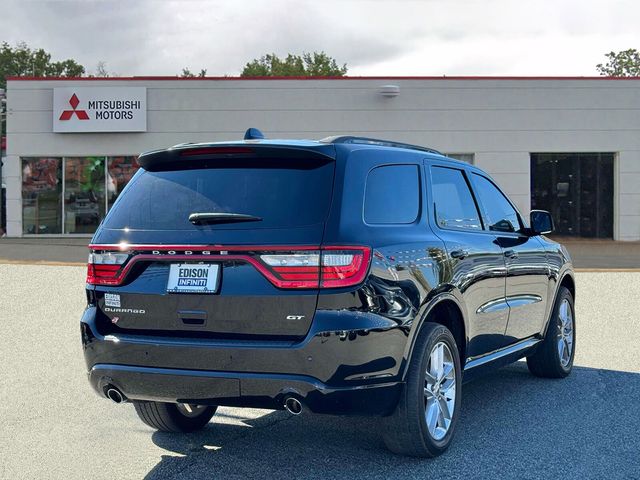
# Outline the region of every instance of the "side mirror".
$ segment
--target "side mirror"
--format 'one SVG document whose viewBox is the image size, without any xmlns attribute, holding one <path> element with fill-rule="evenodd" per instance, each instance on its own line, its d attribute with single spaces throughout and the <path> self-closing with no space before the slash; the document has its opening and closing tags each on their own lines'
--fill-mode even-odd
<svg viewBox="0 0 640 480">
<path fill-rule="evenodd" d="M 554 229 L 554 223 L 551 215 L 548 211 L 540 210 L 532 210 L 530 213 L 530 230 L 533 235 L 547 234 L 552 232 Z"/>
</svg>

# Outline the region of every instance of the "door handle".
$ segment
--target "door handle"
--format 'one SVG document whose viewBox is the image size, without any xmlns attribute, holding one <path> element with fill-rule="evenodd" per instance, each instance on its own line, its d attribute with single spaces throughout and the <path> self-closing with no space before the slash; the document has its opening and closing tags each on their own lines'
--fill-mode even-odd
<svg viewBox="0 0 640 480">
<path fill-rule="evenodd" d="M 459 249 L 451 252 L 450 255 L 452 258 L 459 259 L 463 259 L 469 255 L 468 251 L 463 249 Z"/>
<path fill-rule="evenodd" d="M 178 326 L 194 327 L 198 327 L 205 326 L 207 321 L 207 312 L 199 310 L 181 310 L 177 312 Z"/>
<path fill-rule="evenodd" d="M 513 259 L 518 258 L 518 253 L 514 250 L 508 250 L 504 251 L 504 256 L 508 258 Z"/>
</svg>

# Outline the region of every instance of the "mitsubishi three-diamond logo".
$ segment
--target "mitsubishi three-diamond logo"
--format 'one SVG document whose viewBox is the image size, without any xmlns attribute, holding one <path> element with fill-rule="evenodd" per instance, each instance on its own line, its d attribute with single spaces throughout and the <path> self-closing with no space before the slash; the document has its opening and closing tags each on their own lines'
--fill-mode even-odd
<svg viewBox="0 0 640 480">
<path fill-rule="evenodd" d="M 80 102 L 78 98 L 75 93 L 71 97 L 69 101 L 70 107 L 71 105 L 72 110 L 64 110 L 60 116 L 59 120 L 63 121 L 70 120 L 73 116 L 75 114 L 79 120 L 89 120 L 90 118 L 85 110 L 77 110 L 77 107 Z"/>
</svg>

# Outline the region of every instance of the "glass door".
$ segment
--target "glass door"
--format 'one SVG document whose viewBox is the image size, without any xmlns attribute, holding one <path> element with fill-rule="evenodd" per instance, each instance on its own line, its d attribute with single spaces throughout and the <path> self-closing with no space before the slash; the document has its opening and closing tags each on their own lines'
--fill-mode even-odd
<svg viewBox="0 0 640 480">
<path fill-rule="evenodd" d="M 61 202 L 62 190 L 61 174 L 62 170 L 62 158 L 54 158 L 46 157 L 42 158 L 22 158 L 22 200 L 23 234 L 60 234 L 62 230 Z"/>
<path fill-rule="evenodd" d="M 73 234 L 90 234 L 94 232 L 105 214 L 105 157 L 83 157 L 73 158 L 65 157 L 64 162 L 64 233 Z"/>
<path fill-rule="evenodd" d="M 554 218 L 557 235 L 599 238 L 613 238 L 613 153 L 533 153 L 531 157 L 531 209 L 541 209 L 550 211 Z"/>
</svg>

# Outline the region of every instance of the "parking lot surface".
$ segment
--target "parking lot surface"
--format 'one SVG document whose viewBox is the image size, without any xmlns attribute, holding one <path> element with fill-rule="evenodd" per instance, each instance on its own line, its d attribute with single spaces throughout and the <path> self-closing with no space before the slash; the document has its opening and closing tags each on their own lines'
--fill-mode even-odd
<svg viewBox="0 0 640 480">
<path fill-rule="evenodd" d="M 131 405 L 116 405 L 97 397 L 88 386 L 79 338 L 79 318 L 84 306 L 84 267 L 0 264 L 0 479 L 37 479 L 242 478 L 522 478 L 640 478 L 640 273 L 577 273 L 577 352 L 574 373 L 565 380 L 545 380 L 530 376 L 523 361 L 464 385 L 461 417 L 453 447 L 443 456 L 434 460 L 403 458 L 387 452 L 379 436 L 380 422 L 370 418 L 344 418 L 304 414 L 296 418 L 280 411 L 221 408 L 205 431 L 189 435 L 155 433 L 138 420 Z"/>
</svg>

